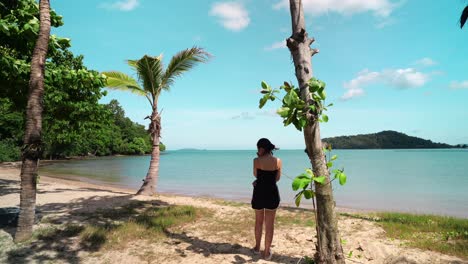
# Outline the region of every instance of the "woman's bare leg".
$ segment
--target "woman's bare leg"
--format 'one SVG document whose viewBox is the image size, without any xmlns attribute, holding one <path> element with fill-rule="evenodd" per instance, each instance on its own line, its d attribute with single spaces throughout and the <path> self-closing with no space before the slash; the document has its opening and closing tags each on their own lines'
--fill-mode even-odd
<svg viewBox="0 0 468 264">
<path fill-rule="evenodd" d="M 274 230 L 274 222 L 275 218 L 276 210 L 265 210 L 265 243 L 264 258 L 268 257 L 270 253 L 270 248 L 272 243 Z"/>
<path fill-rule="evenodd" d="M 264 220 L 265 210 L 255 210 L 256 217 L 255 220 L 255 238 L 256 242 L 255 249 L 256 251 L 260 251 L 260 250 L 262 235 L 263 224 Z"/>
</svg>

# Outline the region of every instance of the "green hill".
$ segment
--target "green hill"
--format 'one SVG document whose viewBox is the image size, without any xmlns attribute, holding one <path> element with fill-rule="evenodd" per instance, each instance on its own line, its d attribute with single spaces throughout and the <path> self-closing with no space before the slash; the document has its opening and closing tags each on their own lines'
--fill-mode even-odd
<svg viewBox="0 0 468 264">
<path fill-rule="evenodd" d="M 325 143 L 331 144 L 334 149 L 408 149 L 431 148 L 453 148 L 454 146 L 442 143 L 435 143 L 429 140 L 406 135 L 406 134 L 394 131 L 382 131 L 382 132 L 371 134 L 364 134 L 352 136 L 342 136 L 322 139 Z"/>
</svg>

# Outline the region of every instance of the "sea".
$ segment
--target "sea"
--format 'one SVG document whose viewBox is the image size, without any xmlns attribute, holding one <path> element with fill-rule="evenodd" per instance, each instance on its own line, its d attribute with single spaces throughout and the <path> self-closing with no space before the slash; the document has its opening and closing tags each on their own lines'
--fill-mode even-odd
<svg viewBox="0 0 468 264">
<path fill-rule="evenodd" d="M 468 149 L 399 149 L 397 150 L 333 150 L 331 155 L 338 155 L 333 168 L 343 169 L 347 176 L 347 183 L 341 186 L 337 181 L 333 181 L 334 197 L 338 208 L 362 211 L 380 211 L 407 212 L 421 214 L 433 214 L 468 218 Z M 256 150 L 176 150 L 165 152 L 161 155 L 159 177 L 156 192 L 188 196 L 222 198 L 228 200 L 249 202 L 253 191 L 253 159 L 256 155 Z M 133 189 L 138 190 L 148 170 L 150 156 L 118 156 L 53 162 L 40 168 L 40 174 L 51 176 Z M 291 187 L 293 178 L 312 166 L 303 150 L 277 150 L 274 155 L 283 160 L 283 175 L 278 183 L 282 206 L 294 206 L 295 191 Z M 311 208 L 313 202 L 309 200 L 303 200 L 301 207 Z"/>
</svg>

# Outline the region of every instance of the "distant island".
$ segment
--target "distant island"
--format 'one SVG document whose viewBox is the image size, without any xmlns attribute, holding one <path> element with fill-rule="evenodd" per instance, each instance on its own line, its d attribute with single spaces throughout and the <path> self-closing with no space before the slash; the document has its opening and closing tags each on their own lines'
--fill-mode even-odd
<svg viewBox="0 0 468 264">
<path fill-rule="evenodd" d="M 363 134 L 351 136 L 343 136 L 327 138 L 322 140 L 328 144 L 331 144 L 334 149 L 418 149 L 441 148 L 467 148 L 468 146 L 464 144 L 460 144 L 455 146 L 443 143 L 435 143 L 430 140 L 409 136 L 403 133 L 394 131 L 382 131 L 382 132 L 370 134 Z"/>
</svg>

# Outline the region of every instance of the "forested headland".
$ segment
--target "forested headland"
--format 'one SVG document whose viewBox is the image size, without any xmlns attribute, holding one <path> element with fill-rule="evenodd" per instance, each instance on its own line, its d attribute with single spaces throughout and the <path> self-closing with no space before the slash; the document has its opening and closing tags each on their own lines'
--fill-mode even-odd
<svg viewBox="0 0 468 264">
<path fill-rule="evenodd" d="M 468 146 L 461 144 L 455 146 L 443 143 L 436 143 L 429 140 L 407 135 L 403 133 L 394 131 L 383 131 L 378 133 L 354 135 L 355 136 L 343 136 L 327 138 L 322 139 L 325 143 L 331 144 L 333 149 L 402 149 L 433 148 L 454 148 L 456 147 L 461 148 Z"/>
<path fill-rule="evenodd" d="M 45 91 L 43 105 L 43 158 L 50 159 L 58 159 L 76 156 L 127 154 L 128 155 L 149 153 L 151 149 L 150 136 L 145 127 L 130 120 L 125 114 L 118 101 L 113 100 L 106 104 L 99 103 L 100 99 L 106 95 L 104 76 L 97 71 L 88 68 L 83 64 L 83 55 L 75 55 L 70 51 L 71 45 L 70 39 L 51 35 L 45 73 Z M 31 1 L 22 0 L 6 2 L 0 5 L 0 162 L 19 160 L 23 139 L 30 67 L 33 49 L 39 28 L 38 14 Z M 59 27 L 63 25 L 62 17 L 51 11 L 51 22 L 53 27 Z M 160 149 L 164 150 L 166 146 L 162 145 Z"/>
</svg>

